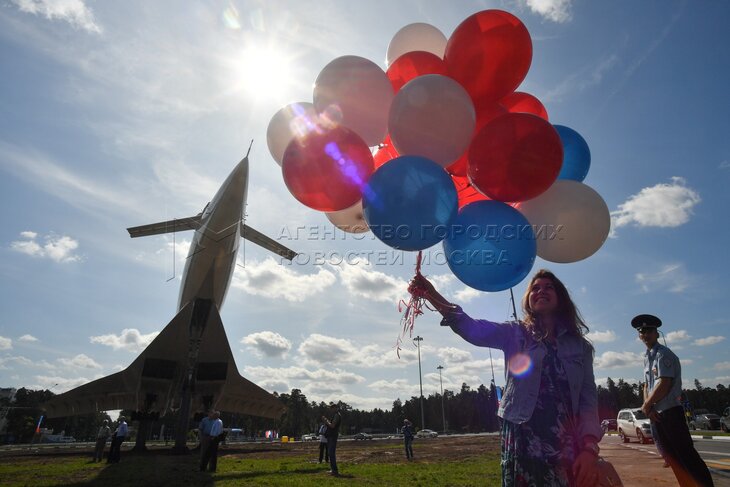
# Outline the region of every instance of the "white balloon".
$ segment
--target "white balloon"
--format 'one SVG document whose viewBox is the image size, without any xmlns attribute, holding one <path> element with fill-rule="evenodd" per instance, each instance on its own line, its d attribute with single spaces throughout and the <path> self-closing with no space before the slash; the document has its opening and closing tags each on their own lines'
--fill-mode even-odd
<svg viewBox="0 0 730 487">
<path fill-rule="evenodd" d="M 424 51 L 432 53 L 443 59 L 447 40 L 443 33 L 435 27 L 426 23 L 413 23 L 401 28 L 395 35 L 390 42 L 387 50 L 386 61 L 386 65 L 389 66 L 399 57 L 407 52 L 416 51 Z"/>
<path fill-rule="evenodd" d="M 338 123 L 354 131 L 370 146 L 375 146 L 383 140 L 387 132 L 387 122 L 389 109 L 394 96 L 393 86 L 384 71 L 370 60 L 356 56 L 342 56 L 331 61 L 318 75 L 314 88 L 314 107 L 321 116 L 331 122 Z"/>
<path fill-rule="evenodd" d="M 301 138 L 316 127 L 317 123 L 317 114 L 313 104 L 307 102 L 291 103 L 279 110 L 272 118 L 269 123 L 267 130 L 267 142 L 270 153 L 276 162 L 281 166 L 284 153 L 289 143 L 295 138 Z"/>
<path fill-rule="evenodd" d="M 475 110 L 470 97 L 461 84 L 446 76 L 432 74 L 417 77 L 405 84 L 396 95 L 391 106 L 388 124 L 389 133 L 394 146 L 399 154 L 424 156 L 445 167 L 457 160 L 469 147 L 475 126 Z"/>
<path fill-rule="evenodd" d="M 329 221 L 338 228 L 348 233 L 358 234 L 369 231 L 369 227 L 364 217 L 363 211 L 362 200 L 351 207 L 337 212 L 329 212 L 325 214 Z"/>
<path fill-rule="evenodd" d="M 592 255 L 602 246 L 610 231 L 610 212 L 603 198 L 592 188 L 580 182 L 571 180 L 557 180 L 547 191 L 535 198 L 519 204 L 518 208 L 533 226 L 537 243 L 537 255 L 548 261 L 558 263 L 568 263 L 580 261 Z"/>
</svg>

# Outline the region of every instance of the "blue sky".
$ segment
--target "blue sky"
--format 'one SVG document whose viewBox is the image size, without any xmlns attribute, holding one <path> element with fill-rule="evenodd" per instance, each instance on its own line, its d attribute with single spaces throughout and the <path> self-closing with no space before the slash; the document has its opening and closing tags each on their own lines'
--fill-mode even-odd
<svg viewBox="0 0 730 487">
<path fill-rule="evenodd" d="M 696 377 L 709 386 L 730 383 L 726 295 L 730 166 L 730 119 L 727 115 L 730 60 L 724 50 L 730 5 L 722 2 L 575 2 L 568 0 L 481 2 L 340 2 L 336 1 L 128 2 L 4 0 L 0 13 L 0 176 L 0 287 L 0 386 L 51 388 L 57 393 L 126 367 L 174 315 L 180 275 L 191 236 L 164 237 L 131 240 L 124 228 L 199 213 L 253 140 L 247 223 L 305 254 L 331 257 L 330 262 L 283 265 L 251 244 L 244 246 L 222 316 L 241 373 L 270 391 L 287 392 L 296 387 L 313 400 L 343 400 L 358 408 L 390 407 L 393 400 L 419 394 L 416 350 L 406 343 L 399 359 L 393 349 L 400 331 L 397 305 L 414 270 L 415 255 L 392 252 L 370 235 L 357 239 L 334 230 L 323 215 L 302 206 L 290 195 L 266 146 L 266 128 L 273 113 L 290 102 L 311 101 L 311 87 L 320 70 L 335 57 L 351 54 L 369 58 L 383 67 L 389 39 L 403 26 L 417 21 L 432 24 L 448 36 L 466 16 L 487 8 L 501 8 L 519 16 L 533 36 L 533 65 L 521 88 L 544 102 L 552 122 L 574 128 L 589 142 L 593 164 L 585 182 L 602 194 L 613 215 L 612 235 L 596 255 L 574 264 L 535 263 L 552 270 L 566 283 L 589 324 L 596 349 L 596 378 L 640 379 L 642 347 L 628 321 L 638 313 L 661 316 L 668 343 L 681 358 L 686 386 Z M 458 390 L 463 381 L 473 386 L 492 380 L 488 349 L 475 348 L 438 324 L 438 316 L 429 312 L 417 320 L 415 332 L 421 336 L 425 395 L 439 390 L 438 364 L 443 366 L 444 387 Z M 477 293 L 462 286 L 444 265 L 432 263 L 423 270 L 472 315 L 499 321 L 510 318 L 509 292 Z M 502 353 L 493 351 L 496 382 L 503 384 Z M 524 282 L 514 288 L 518 297 L 524 292 Z M 339 264 L 341 255 L 359 256 Z"/>
</svg>

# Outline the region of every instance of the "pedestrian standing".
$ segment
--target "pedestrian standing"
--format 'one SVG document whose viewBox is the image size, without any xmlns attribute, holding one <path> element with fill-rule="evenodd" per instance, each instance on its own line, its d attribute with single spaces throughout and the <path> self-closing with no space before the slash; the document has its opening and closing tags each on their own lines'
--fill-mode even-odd
<svg viewBox="0 0 730 487">
<path fill-rule="evenodd" d="M 329 473 L 334 476 L 339 476 L 338 468 L 336 460 L 336 449 L 339 432 L 339 428 L 341 423 L 341 416 L 338 404 L 330 401 L 329 407 L 331 415 L 330 419 L 322 415 L 322 419 L 327 426 L 327 448 L 331 469 Z"/>
<path fill-rule="evenodd" d="M 119 463 L 120 460 L 121 446 L 123 442 L 128 434 L 128 426 L 126 422 L 126 418 L 123 416 L 119 416 L 118 425 L 113 435 L 109 453 L 107 463 Z"/>
<path fill-rule="evenodd" d="M 200 447 L 200 465 L 199 467 L 200 471 L 205 471 L 208 464 L 211 434 L 211 429 L 213 424 L 215 411 L 211 409 L 205 417 L 199 422 L 198 432 Z"/>
<path fill-rule="evenodd" d="M 328 441 L 326 436 L 327 426 L 323 423 L 321 423 L 318 430 L 319 442 L 319 463 L 321 464 L 324 458 L 324 462 L 329 462 L 329 456 L 327 446 Z"/>
<path fill-rule="evenodd" d="M 103 452 L 107 441 L 111 435 L 111 430 L 108 424 L 110 422 L 106 419 L 104 419 L 101 426 L 98 431 L 96 438 L 95 450 L 93 460 L 95 462 L 101 462 L 103 458 Z"/>
<path fill-rule="evenodd" d="M 414 437 L 412 423 L 407 419 L 405 419 L 402 431 L 404 437 L 405 447 L 406 456 L 408 460 L 413 460 L 413 453 L 412 444 Z"/>
<path fill-rule="evenodd" d="M 644 402 L 641 409 L 649 418 L 657 433 L 657 437 L 666 457 L 681 487 L 690 486 L 708 487 L 714 485 L 710 472 L 694 446 L 684 415 L 684 410 L 681 403 L 682 386 L 681 379 L 681 365 L 679 359 L 669 348 L 658 343 L 658 328 L 663 324 L 658 317 L 646 313 L 632 318 L 631 325 L 638 331 L 640 340 L 647 346 L 644 362 L 645 382 L 643 392 Z"/>
</svg>

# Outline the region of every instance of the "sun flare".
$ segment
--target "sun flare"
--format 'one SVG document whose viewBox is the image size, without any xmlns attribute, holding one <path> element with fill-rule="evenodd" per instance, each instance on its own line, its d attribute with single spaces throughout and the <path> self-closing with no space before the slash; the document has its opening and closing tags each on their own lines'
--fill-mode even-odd
<svg viewBox="0 0 730 487">
<path fill-rule="evenodd" d="M 237 82 L 242 90 L 248 95 L 260 98 L 273 98 L 282 97 L 293 83 L 290 57 L 283 51 L 272 46 L 249 46 L 240 53 L 237 60 Z"/>
</svg>

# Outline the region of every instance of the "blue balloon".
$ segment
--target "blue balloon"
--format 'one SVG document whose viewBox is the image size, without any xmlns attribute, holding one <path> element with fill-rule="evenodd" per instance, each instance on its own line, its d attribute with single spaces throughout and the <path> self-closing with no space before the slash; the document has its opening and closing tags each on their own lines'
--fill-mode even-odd
<svg viewBox="0 0 730 487">
<path fill-rule="evenodd" d="M 536 256 L 536 242 L 533 228 L 525 217 L 513 207 L 498 201 L 478 201 L 463 207 L 452 225 L 452 230 L 443 243 L 448 265 L 455 276 L 465 284 L 478 290 L 492 292 L 504 290 L 515 285 L 524 279 L 532 269 Z"/>
<path fill-rule="evenodd" d="M 457 191 L 451 178 L 441 166 L 426 158 L 417 156 L 401 156 L 386 163 L 375 171 L 363 189 L 363 209 L 364 217 L 375 236 L 387 245 L 400 250 L 422 250 L 432 246 L 441 241 L 449 233 L 449 226 L 458 213 L 458 204 Z"/>
<path fill-rule="evenodd" d="M 567 179 L 582 182 L 585 178 L 589 170 L 591 161 L 590 149 L 584 138 L 577 132 L 569 127 L 558 125 L 554 125 L 560 136 L 562 142 L 564 153 L 563 164 L 557 179 Z"/>
</svg>

